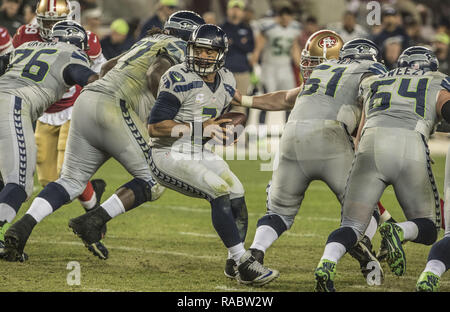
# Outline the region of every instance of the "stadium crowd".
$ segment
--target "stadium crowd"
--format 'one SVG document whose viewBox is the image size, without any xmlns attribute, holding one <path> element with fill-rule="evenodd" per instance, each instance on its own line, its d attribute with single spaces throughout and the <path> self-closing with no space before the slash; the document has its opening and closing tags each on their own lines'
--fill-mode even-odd
<svg viewBox="0 0 450 312">
<path fill-rule="evenodd" d="M 450 5 L 449 1 L 429 0 L 380 0 L 381 14 L 378 25 L 376 17 L 374 26 L 368 19 L 372 9 L 371 2 L 359 0 L 314 1 L 308 0 L 285 1 L 281 0 L 239 0 L 235 1 L 217 0 L 79 0 L 81 8 L 81 22 L 85 28 L 97 34 L 100 39 L 105 57 L 109 59 L 120 54 L 141 38 L 153 27 L 162 27 L 166 19 L 175 11 L 185 9 L 196 11 L 204 17 L 207 22 L 214 23 L 224 27 L 231 41 L 227 65 L 234 73 L 249 73 L 238 78 L 238 85 L 250 83 L 250 73 L 254 72 L 255 65 L 261 61 L 257 39 L 268 18 L 276 16 L 285 16 L 298 24 L 299 32 L 293 46 L 297 44 L 301 51 L 309 35 L 322 28 L 326 28 L 337 31 L 346 41 L 359 37 L 371 38 L 383 52 L 384 60 L 388 68 L 393 68 L 398 57 L 405 48 L 414 45 L 428 45 L 432 47 L 440 61 L 440 71 L 450 74 Z M 35 16 L 36 0 L 2 0 L 0 11 L 0 25 L 7 29 L 11 38 L 22 24 L 32 23 Z M 300 56 L 292 54 L 292 60 L 295 71 Z"/>
</svg>

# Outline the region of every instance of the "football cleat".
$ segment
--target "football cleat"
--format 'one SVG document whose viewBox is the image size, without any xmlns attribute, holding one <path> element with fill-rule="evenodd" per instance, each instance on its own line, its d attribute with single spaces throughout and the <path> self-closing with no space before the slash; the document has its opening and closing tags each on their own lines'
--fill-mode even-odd
<svg viewBox="0 0 450 312">
<path fill-rule="evenodd" d="M 383 262 L 386 261 L 388 250 L 386 245 L 384 242 L 384 240 L 382 240 L 380 244 L 380 247 L 378 252 L 376 256 L 379 262 Z M 384 214 L 381 215 L 380 220 L 381 223 L 388 222 L 392 223 L 396 223 L 396 220 L 391 216 L 387 210 L 386 210 Z M 386 219 L 384 222 L 383 219 Z"/>
<path fill-rule="evenodd" d="M 250 248 L 249 250 L 250 250 L 252 255 L 259 263 L 263 265 L 264 263 L 264 255 L 265 255 L 263 251 L 256 249 L 254 249 Z"/>
<path fill-rule="evenodd" d="M 423 272 L 420 276 L 417 282 L 416 287 L 416 291 L 419 292 L 438 292 L 439 290 L 439 285 L 440 277 L 430 272 Z"/>
<path fill-rule="evenodd" d="M 237 278 L 239 283 L 247 285 L 258 286 L 262 286 L 270 282 L 275 279 L 279 276 L 279 272 L 265 267 L 259 262 L 255 258 L 252 254 L 252 250 L 247 250 L 244 254 L 240 259 L 239 264 L 237 268 L 239 273 Z"/>
<path fill-rule="evenodd" d="M 104 209 L 100 207 L 80 216 L 69 221 L 69 226 L 77 236 L 79 236 L 85 245 L 88 250 L 96 256 L 105 261 L 108 257 L 109 252 L 101 240 L 103 236 L 102 235 L 102 230 L 107 222 L 104 221 L 106 216 L 101 216 L 108 213 Z"/>
<path fill-rule="evenodd" d="M 5 247 L 4 260 L 11 262 L 23 262 L 28 260 L 28 255 L 23 252 L 25 246 L 28 239 L 31 234 L 33 228 L 36 223 L 32 216 L 26 214 L 18 221 L 9 227 L 9 229 L 5 232 L 4 237 Z"/>
<path fill-rule="evenodd" d="M 406 256 L 404 251 L 402 247 L 402 242 L 404 238 L 403 230 L 395 223 L 385 222 L 380 226 L 379 231 L 381 235 L 385 245 L 388 251 L 386 260 L 392 272 L 397 276 L 401 276 L 405 273 L 406 269 Z"/>
<path fill-rule="evenodd" d="M 10 228 L 11 224 L 6 221 L 2 221 L 1 223 L 0 221 L 0 259 L 4 258 L 5 254 L 5 250 L 4 235 L 6 231 Z"/>
<path fill-rule="evenodd" d="M 334 278 L 336 274 L 336 263 L 325 259 L 322 259 L 319 264 L 315 271 L 315 278 L 316 282 L 315 291 L 318 292 L 335 292 L 336 290 L 334 287 Z"/>
<path fill-rule="evenodd" d="M 236 262 L 232 259 L 227 259 L 224 272 L 225 276 L 231 279 L 236 279 L 239 273 L 238 274 L 237 266 Z"/>
<path fill-rule="evenodd" d="M 359 262 L 361 271 L 366 281 L 369 286 L 378 286 L 382 284 L 384 280 L 384 274 L 381 265 L 377 259 L 373 250 L 372 249 L 372 244 L 368 236 L 364 236 L 353 248 L 349 250 L 349 254 Z"/>
</svg>

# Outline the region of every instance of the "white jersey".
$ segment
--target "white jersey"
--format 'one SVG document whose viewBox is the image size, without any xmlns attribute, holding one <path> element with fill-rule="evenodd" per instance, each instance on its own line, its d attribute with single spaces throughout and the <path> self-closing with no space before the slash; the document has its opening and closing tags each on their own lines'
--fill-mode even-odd
<svg viewBox="0 0 450 312">
<path fill-rule="evenodd" d="M 261 32 L 267 40 L 267 42 L 262 54 L 262 63 L 263 65 L 267 64 L 285 66 L 291 64 L 291 52 L 294 42 L 301 33 L 301 25 L 298 21 L 293 21 L 286 27 L 281 26 L 275 19 L 265 19 L 261 23 L 260 30 Z"/>
<path fill-rule="evenodd" d="M 64 79 L 63 74 L 66 67 L 72 64 L 76 64 L 89 67 L 89 59 L 85 52 L 73 45 L 63 42 L 44 42 L 32 41 L 24 44 L 13 51 L 8 71 L 0 78 L 0 88 L 1 92 L 14 95 L 29 103 L 32 120 L 36 120 L 46 110 L 54 103 L 61 99 L 63 95 L 70 87 Z"/>
<path fill-rule="evenodd" d="M 204 81 L 201 77 L 194 72 L 186 69 L 186 64 L 179 64 L 172 67 L 162 76 L 158 96 L 165 92 L 170 94 L 176 97 L 180 104 L 179 111 L 173 120 L 180 123 L 191 122 L 202 122 L 219 116 L 229 108 L 235 92 L 236 86 L 236 82 L 232 73 L 223 67 L 217 74 L 219 80 L 216 89 L 212 90 Z M 155 138 L 152 145 L 157 148 L 162 147 L 169 147 L 175 144 L 177 138 Z M 189 145 L 188 150 L 192 150 Z M 184 139 L 182 143 L 186 143 Z"/>
</svg>

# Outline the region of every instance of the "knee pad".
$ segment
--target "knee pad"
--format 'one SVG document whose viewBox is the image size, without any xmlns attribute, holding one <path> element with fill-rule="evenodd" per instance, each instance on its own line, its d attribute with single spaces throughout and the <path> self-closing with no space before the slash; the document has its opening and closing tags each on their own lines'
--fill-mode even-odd
<svg viewBox="0 0 450 312">
<path fill-rule="evenodd" d="M 428 246 L 433 244 L 436 242 L 438 234 L 435 223 L 434 222 L 430 220 L 425 218 L 420 218 L 422 219 L 409 220 L 412 222 L 416 224 L 419 230 L 417 238 L 413 242 L 426 245 Z"/>
<path fill-rule="evenodd" d="M 356 231 L 353 229 L 349 227 L 341 227 L 330 234 L 327 241 L 327 244 L 335 242 L 342 244 L 346 249 L 347 251 L 351 249 L 357 243 L 359 238 Z"/>
<path fill-rule="evenodd" d="M 285 232 L 288 228 L 282 217 L 276 214 L 267 214 L 258 220 L 257 227 L 263 226 L 264 225 L 269 226 L 275 230 L 279 237 L 280 236 L 281 236 L 283 232 Z"/>
<path fill-rule="evenodd" d="M 0 203 L 4 203 L 8 205 L 13 208 L 16 212 L 16 214 L 19 210 L 23 202 L 25 202 L 27 198 L 27 194 L 22 186 L 18 186 L 20 185 L 13 183 L 9 183 L 5 185 L 1 191 L 0 196 Z"/>
</svg>

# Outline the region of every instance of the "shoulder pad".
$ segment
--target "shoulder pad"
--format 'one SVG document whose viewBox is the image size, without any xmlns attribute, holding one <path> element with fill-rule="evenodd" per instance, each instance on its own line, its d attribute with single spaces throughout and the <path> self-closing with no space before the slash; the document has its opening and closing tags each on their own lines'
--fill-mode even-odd
<svg viewBox="0 0 450 312">
<path fill-rule="evenodd" d="M 381 75 L 387 73 L 387 69 L 386 68 L 383 64 L 379 63 L 374 63 L 369 67 L 369 71 L 374 74 L 377 75 Z"/>
</svg>

